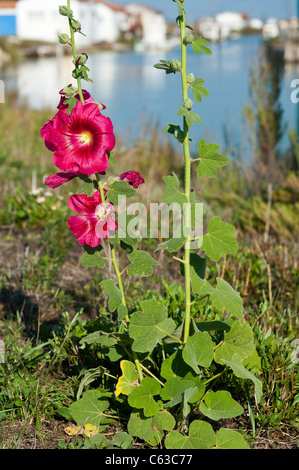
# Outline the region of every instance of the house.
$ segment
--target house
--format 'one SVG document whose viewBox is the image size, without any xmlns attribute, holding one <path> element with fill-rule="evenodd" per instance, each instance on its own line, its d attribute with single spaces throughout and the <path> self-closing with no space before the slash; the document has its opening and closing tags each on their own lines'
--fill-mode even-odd
<svg viewBox="0 0 299 470">
<path fill-rule="evenodd" d="M 206 39 L 210 41 L 217 41 L 224 40 L 228 39 L 233 36 L 233 33 L 242 31 L 246 27 L 247 23 L 248 15 L 243 13 L 226 11 L 216 15 L 215 17 L 206 17 L 202 18 L 197 21 L 197 27 L 200 34 Z"/>
<path fill-rule="evenodd" d="M 105 0 L 72 0 L 71 5 L 74 14 L 74 18 L 80 20 L 82 32 L 87 36 L 76 34 L 76 43 L 78 47 L 87 47 L 101 42 L 114 43 L 119 37 L 121 27 L 126 24 L 128 15 L 125 9 Z M 30 40 L 41 41 L 49 43 L 56 43 L 58 34 L 63 32 L 68 33 L 69 29 L 66 17 L 59 15 L 59 7 L 62 3 L 61 0 L 19 0 L 17 7 L 17 35 L 20 40 Z"/>
<path fill-rule="evenodd" d="M 145 5 L 137 3 L 131 3 L 126 6 L 126 10 L 130 15 L 129 21 L 130 25 L 130 30 L 133 32 L 135 40 L 137 39 L 137 43 L 140 49 L 153 50 L 165 49 L 166 45 L 166 33 L 167 27 L 165 19 L 161 12 Z"/>
<path fill-rule="evenodd" d="M 211 17 L 203 17 L 197 21 L 197 27 L 200 34 L 207 40 L 212 42 L 216 42 L 220 40 L 221 38 L 221 29 L 219 23 L 217 23 L 215 19 Z"/>
<path fill-rule="evenodd" d="M 0 37 L 9 36 L 16 36 L 16 1 L 9 0 L 7 1 L 0 1 Z"/>
<path fill-rule="evenodd" d="M 263 27 L 262 34 L 263 32 L 263 38 L 266 40 L 272 39 L 279 36 L 280 32 L 280 31 L 277 19 L 275 18 L 269 18 L 266 22 Z"/>
</svg>

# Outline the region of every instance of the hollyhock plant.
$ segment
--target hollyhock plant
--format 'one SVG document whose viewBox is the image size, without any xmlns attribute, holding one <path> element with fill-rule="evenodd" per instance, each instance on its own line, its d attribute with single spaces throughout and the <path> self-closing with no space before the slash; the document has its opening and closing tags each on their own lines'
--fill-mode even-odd
<svg viewBox="0 0 299 470">
<path fill-rule="evenodd" d="M 67 172 L 78 172 L 87 175 L 105 171 L 108 166 L 108 153 L 114 148 L 115 142 L 115 138 L 113 132 L 113 126 L 110 118 L 103 116 L 100 112 L 98 105 L 94 103 L 90 103 L 83 105 L 79 100 L 69 116 L 64 110 L 60 110 L 52 121 L 47 123 L 41 130 L 41 135 L 45 140 L 45 145 L 54 152 L 53 157 L 54 164 L 61 170 Z"/>
<path fill-rule="evenodd" d="M 140 186 L 139 185 L 144 183 L 144 180 L 139 173 L 140 172 L 134 171 L 127 171 L 119 176 L 119 180 L 128 182 L 132 187 L 136 189 Z"/>
<path fill-rule="evenodd" d="M 68 225 L 71 231 L 78 237 L 77 240 L 80 244 L 95 247 L 99 245 L 103 239 L 107 239 L 111 234 L 117 230 L 117 224 L 114 215 L 114 206 L 110 203 L 102 202 L 100 191 L 96 191 L 90 198 L 84 194 L 81 195 L 77 194 L 70 196 L 67 207 L 81 215 L 70 216 L 68 220 Z"/>
</svg>

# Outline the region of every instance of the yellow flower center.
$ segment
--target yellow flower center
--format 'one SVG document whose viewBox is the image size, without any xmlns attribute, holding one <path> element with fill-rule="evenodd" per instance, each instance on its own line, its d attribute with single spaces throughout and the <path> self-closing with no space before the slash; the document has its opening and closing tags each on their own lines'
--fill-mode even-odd
<svg viewBox="0 0 299 470">
<path fill-rule="evenodd" d="M 89 144 L 92 140 L 92 134 L 90 132 L 86 131 L 85 131 L 81 134 L 80 134 L 79 138 L 82 144 L 85 145 Z"/>
</svg>

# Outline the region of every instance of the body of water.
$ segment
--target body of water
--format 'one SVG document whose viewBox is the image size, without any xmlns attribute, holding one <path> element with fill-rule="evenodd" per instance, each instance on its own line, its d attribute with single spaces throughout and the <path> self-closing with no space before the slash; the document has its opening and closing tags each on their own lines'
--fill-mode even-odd
<svg viewBox="0 0 299 470">
<path fill-rule="evenodd" d="M 107 108 L 103 113 L 111 118 L 117 135 L 126 136 L 127 141 L 137 140 L 148 123 L 158 123 L 161 127 L 161 134 L 168 123 L 180 124 L 182 119 L 176 115 L 182 100 L 180 78 L 179 74 L 166 75 L 164 71 L 156 69 L 152 66 L 161 59 L 180 59 L 180 51 L 178 49 L 166 53 L 102 52 L 91 54 L 88 61 L 90 76 L 95 83 L 83 82 L 83 86 L 91 92 L 95 99 L 103 103 Z M 244 158 L 248 157 L 248 132 L 247 125 L 243 117 L 243 106 L 249 103 L 249 70 L 258 61 L 258 50 L 261 40 L 260 36 L 248 36 L 232 41 L 210 45 L 213 53 L 210 57 L 203 54 L 195 56 L 191 48 L 188 49 L 188 72 L 205 80 L 205 86 L 211 95 L 207 98 L 203 97 L 202 103 L 195 102 L 194 110 L 202 117 L 202 126 L 194 125 L 191 130 L 192 150 L 196 150 L 196 143 L 203 137 L 209 142 L 216 142 L 223 148 L 228 144 L 237 149 L 237 156 Z M 70 57 L 57 57 L 26 61 L 1 73 L 0 77 L 4 80 L 6 90 L 17 90 L 21 99 L 25 97 L 32 108 L 50 107 L 55 111 L 59 98 L 58 93 L 60 89 L 74 81 L 71 76 L 73 65 Z M 289 130 L 296 127 L 297 105 L 291 102 L 291 82 L 296 77 L 296 70 L 291 68 L 285 70 L 281 96 L 281 101 L 284 111 L 284 120 Z M 288 139 L 286 134 L 282 145 L 288 145 Z"/>
</svg>

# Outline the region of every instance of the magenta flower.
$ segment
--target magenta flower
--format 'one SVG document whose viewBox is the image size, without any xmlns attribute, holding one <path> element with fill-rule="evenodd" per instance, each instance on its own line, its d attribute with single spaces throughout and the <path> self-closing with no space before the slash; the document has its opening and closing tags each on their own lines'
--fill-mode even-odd
<svg viewBox="0 0 299 470">
<path fill-rule="evenodd" d="M 144 180 L 139 173 L 140 172 L 134 171 L 127 171 L 119 176 L 119 180 L 128 182 L 131 185 L 136 189 L 140 186 L 139 185 L 144 183 Z"/>
<path fill-rule="evenodd" d="M 115 138 L 113 132 L 113 126 L 110 118 L 103 116 L 100 112 L 98 105 L 94 103 L 88 103 L 83 105 L 79 100 L 70 115 L 66 114 L 63 109 L 58 112 L 52 121 L 46 123 L 41 130 L 41 135 L 45 140 L 45 144 L 54 152 L 53 157 L 53 161 L 56 166 L 63 171 L 68 172 L 78 172 L 87 175 L 105 171 L 108 166 L 108 152 L 114 148 L 115 142 Z"/>
<path fill-rule="evenodd" d="M 48 187 L 53 188 L 55 188 L 73 179 L 80 174 L 77 172 L 60 172 L 62 173 L 57 173 L 49 176 L 45 179 L 45 183 Z"/>
<path fill-rule="evenodd" d="M 92 197 L 88 197 L 84 194 L 80 195 L 77 194 L 70 197 L 68 203 L 68 207 L 72 210 L 80 214 L 81 215 L 71 216 L 68 220 L 68 225 L 73 234 L 77 236 L 77 240 L 80 244 L 95 247 L 99 245 L 103 239 L 108 239 L 111 233 L 117 231 L 117 224 L 114 216 L 115 213 L 113 204 L 104 202 L 103 204 L 98 190 Z"/>
</svg>

